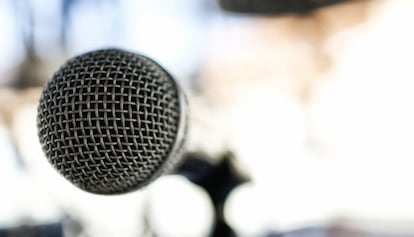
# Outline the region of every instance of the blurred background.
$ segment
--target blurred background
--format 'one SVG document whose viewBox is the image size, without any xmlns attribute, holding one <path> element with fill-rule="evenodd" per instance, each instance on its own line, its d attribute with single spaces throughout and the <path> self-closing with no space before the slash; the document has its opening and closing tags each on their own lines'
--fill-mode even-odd
<svg viewBox="0 0 414 237">
<path fill-rule="evenodd" d="M 410 24 L 414 19 L 414 1 L 410 0 L 197 0 L 0 0 L 0 237 L 64 237 L 160 236 L 195 237 L 199 236 L 320 237 L 403 237 L 414 236 L 414 171 L 414 31 Z M 37 138 L 36 109 L 42 87 L 63 62 L 80 53 L 107 47 L 117 47 L 147 55 L 157 61 L 173 74 L 188 94 L 191 112 L 186 161 L 172 174 L 161 178 L 144 189 L 121 196 L 102 196 L 86 193 L 72 186 L 55 172 L 44 157 Z"/>
</svg>

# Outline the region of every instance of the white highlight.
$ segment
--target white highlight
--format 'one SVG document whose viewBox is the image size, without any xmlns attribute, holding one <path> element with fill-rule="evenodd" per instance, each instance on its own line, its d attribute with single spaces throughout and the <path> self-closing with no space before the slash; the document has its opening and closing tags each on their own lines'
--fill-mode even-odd
<svg viewBox="0 0 414 237">
<path fill-rule="evenodd" d="M 174 175 L 162 177 L 153 183 L 149 188 L 149 211 L 148 215 L 150 224 L 154 229 L 157 236 L 182 237 L 205 236 L 209 236 L 212 227 L 213 219 L 213 207 L 210 199 L 205 191 L 199 187 L 191 183 L 183 177 Z"/>
</svg>

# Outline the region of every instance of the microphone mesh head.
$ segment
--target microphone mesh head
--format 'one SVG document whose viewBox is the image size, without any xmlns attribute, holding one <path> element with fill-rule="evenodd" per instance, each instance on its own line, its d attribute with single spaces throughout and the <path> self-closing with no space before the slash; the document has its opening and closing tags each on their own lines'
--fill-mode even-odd
<svg viewBox="0 0 414 237">
<path fill-rule="evenodd" d="M 114 194 L 127 192 L 140 188 L 166 171 L 177 162 L 185 128 L 183 95 L 171 76 L 159 65 L 146 57 L 117 49 L 106 49 L 87 53 L 70 60 L 59 69 L 45 86 L 40 99 L 37 122 L 40 142 L 43 150 L 50 163 L 66 178 L 81 189 L 98 194 Z"/>
</svg>

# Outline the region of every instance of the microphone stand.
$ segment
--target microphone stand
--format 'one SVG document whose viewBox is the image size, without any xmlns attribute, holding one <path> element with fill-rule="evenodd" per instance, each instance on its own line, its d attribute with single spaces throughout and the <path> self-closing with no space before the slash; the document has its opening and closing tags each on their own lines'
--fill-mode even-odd
<svg viewBox="0 0 414 237">
<path fill-rule="evenodd" d="M 185 154 L 184 161 L 175 171 L 174 174 L 178 174 L 184 176 L 191 182 L 203 188 L 208 194 L 214 206 L 215 218 L 214 224 L 211 233 L 210 237 L 234 237 L 237 235 L 226 222 L 224 218 L 224 204 L 231 191 L 236 187 L 248 181 L 248 179 L 237 172 L 232 163 L 234 159 L 232 152 L 227 152 L 220 157 L 219 162 L 213 165 L 205 155 L 198 153 L 189 153 Z"/>
</svg>

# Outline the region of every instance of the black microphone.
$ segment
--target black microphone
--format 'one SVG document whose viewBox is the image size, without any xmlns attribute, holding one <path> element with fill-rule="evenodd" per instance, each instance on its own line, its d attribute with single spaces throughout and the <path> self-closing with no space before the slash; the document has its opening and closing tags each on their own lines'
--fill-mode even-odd
<svg viewBox="0 0 414 237">
<path fill-rule="evenodd" d="M 46 84 L 41 95 L 38 110 L 37 122 L 39 139 L 44 153 L 54 168 L 74 185 L 86 191 L 98 194 L 120 194 L 136 190 L 146 185 L 159 176 L 172 170 L 180 161 L 187 129 L 187 102 L 183 92 L 170 74 L 157 63 L 145 56 L 118 49 L 105 49 L 86 53 L 68 60 Z"/>
</svg>

